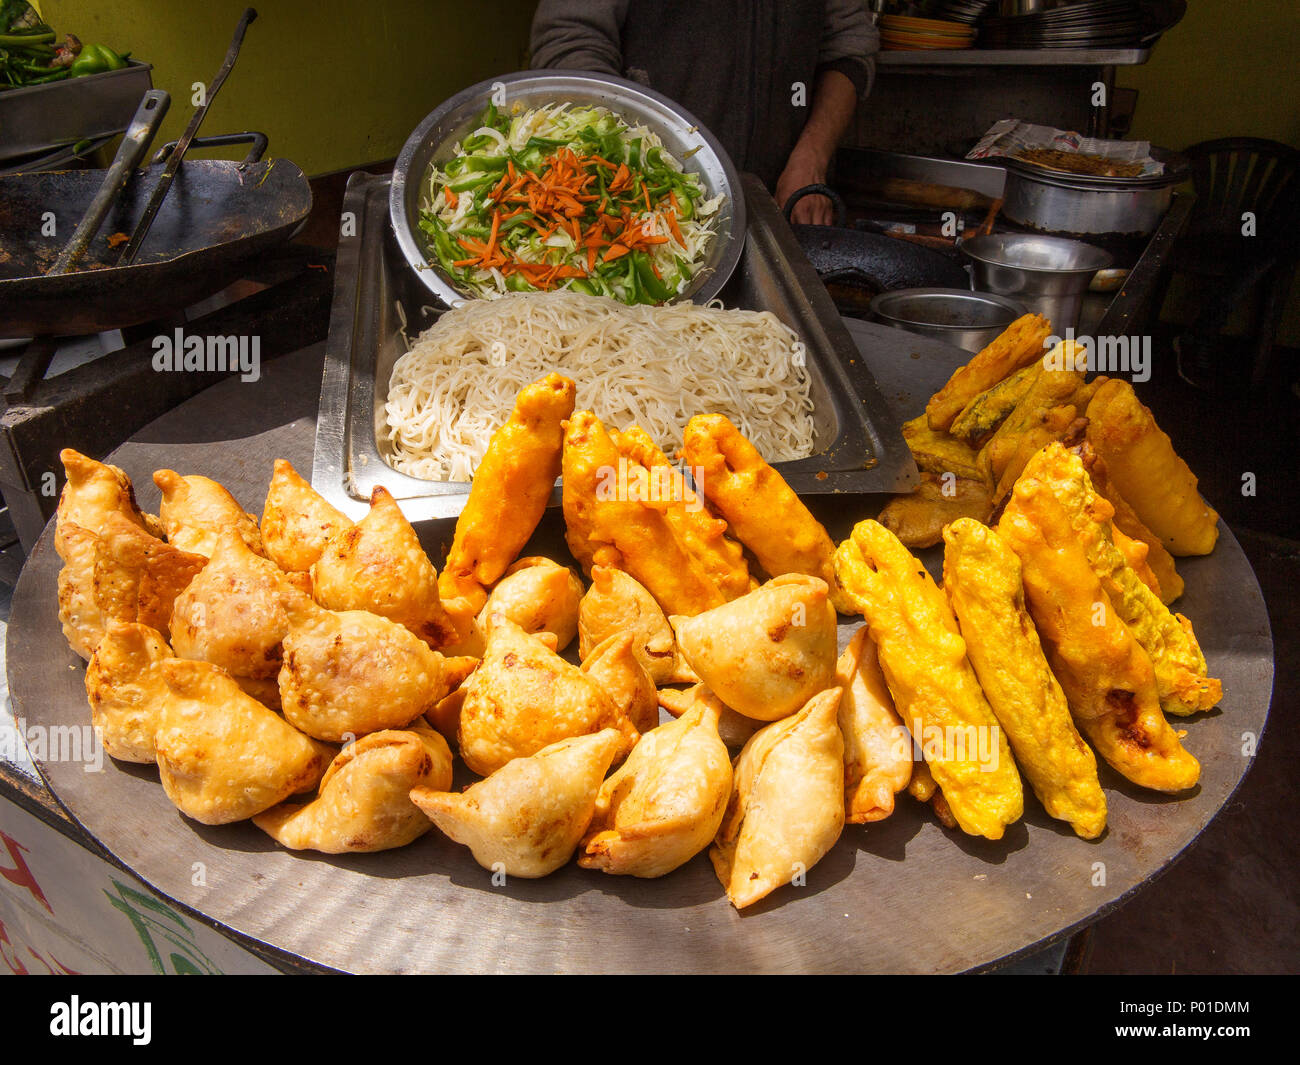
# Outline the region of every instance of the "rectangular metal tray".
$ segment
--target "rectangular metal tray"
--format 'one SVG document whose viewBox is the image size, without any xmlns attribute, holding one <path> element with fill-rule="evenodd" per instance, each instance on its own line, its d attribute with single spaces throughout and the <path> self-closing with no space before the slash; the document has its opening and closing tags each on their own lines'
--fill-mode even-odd
<svg viewBox="0 0 1300 1065">
<path fill-rule="evenodd" d="M 13 159 L 120 132 L 126 130 L 145 92 L 152 88 L 152 64 L 129 60 L 123 69 L 0 92 L 0 160 Z"/>
<path fill-rule="evenodd" d="M 351 515 L 363 511 L 373 488 L 381 484 L 398 499 L 409 521 L 454 518 L 464 505 L 470 484 L 419 479 L 396 471 L 385 461 L 378 446 L 387 384 L 395 360 L 403 353 L 401 305 L 409 336 L 427 328 L 440 313 L 400 256 L 388 222 L 388 178 L 358 173 L 351 177 L 345 199 L 316 438 L 312 483 L 333 504 Z M 904 492 L 917 482 L 916 467 L 901 437 L 901 429 L 827 293 L 772 200 L 757 178 L 742 176 L 749 222 L 745 254 L 720 298 L 729 307 L 772 311 L 797 333 L 807 348 L 817 453 L 804 459 L 775 465 L 790 484 L 800 494 Z"/>
</svg>

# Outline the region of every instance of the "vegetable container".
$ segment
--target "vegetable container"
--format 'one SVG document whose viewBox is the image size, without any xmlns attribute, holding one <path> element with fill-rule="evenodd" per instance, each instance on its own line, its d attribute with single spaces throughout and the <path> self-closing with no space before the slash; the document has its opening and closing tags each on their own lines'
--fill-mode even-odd
<svg viewBox="0 0 1300 1065">
<path fill-rule="evenodd" d="M 480 126 L 480 118 L 491 102 L 506 112 L 568 102 L 575 105 L 604 107 L 629 124 L 642 124 L 659 136 L 666 150 L 688 171 L 697 174 L 708 198 L 722 193 L 726 198 L 718 212 L 718 227 L 703 265 L 677 300 L 689 299 L 701 304 L 717 296 L 740 260 L 746 234 L 745 205 L 734 166 L 719 142 L 694 118 L 671 100 L 635 82 L 590 73 L 529 71 L 506 75 L 474 85 L 446 101 L 424 119 L 405 143 L 393 170 L 389 205 L 390 221 L 403 257 L 428 289 L 447 308 L 473 297 L 458 290 L 432 260 L 419 224 L 421 199 L 425 195 L 429 165 L 452 159 L 454 146 Z"/>
<path fill-rule="evenodd" d="M 152 88 L 152 65 L 129 59 L 125 68 L 0 92 L 0 161 L 48 152 L 53 149 L 126 131 L 144 93 Z"/>
</svg>

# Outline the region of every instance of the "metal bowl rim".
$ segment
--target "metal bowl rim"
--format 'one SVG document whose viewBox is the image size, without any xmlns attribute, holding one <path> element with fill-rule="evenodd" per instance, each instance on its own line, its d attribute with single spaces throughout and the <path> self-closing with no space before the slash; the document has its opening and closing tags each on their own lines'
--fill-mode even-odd
<svg viewBox="0 0 1300 1065">
<path fill-rule="evenodd" d="M 1063 276 L 1075 274 L 1092 274 L 1113 264 L 1115 258 L 1107 251 L 1085 242 L 1063 237 L 1048 235 L 1015 233 L 985 234 L 960 244 L 961 252 L 974 261 L 986 266 L 1043 274 Z M 978 248 L 972 252 L 970 245 L 979 245 L 979 241 L 991 241 L 1003 237 L 1022 238 L 1035 241 L 1044 241 L 1089 249 L 1101 258 L 1101 262 L 1096 266 L 1070 267 L 1066 268 L 1026 265 L 1001 261 L 979 254 Z"/>
<path fill-rule="evenodd" d="M 403 257 L 428 289 L 449 308 L 478 297 L 465 294 L 444 280 L 439 271 L 430 265 L 417 240 L 405 208 L 406 189 L 414 156 L 425 144 L 432 130 L 450 113 L 472 101 L 488 99 L 496 85 L 577 81 L 619 90 L 628 97 L 643 96 L 676 115 L 688 128 L 692 127 L 715 157 L 723 174 L 723 187 L 709 193 L 726 195 L 732 214 L 731 231 L 725 235 L 725 246 L 711 275 L 687 298 L 700 304 L 716 298 L 739 264 L 747 231 L 744 198 L 739 194 L 739 176 L 729 155 L 711 132 L 695 116 L 671 99 L 641 84 L 613 76 L 581 71 L 521 71 L 482 80 L 449 98 L 427 115 L 406 140 L 394 166 L 389 196 L 389 221 Z M 626 120 L 613 104 L 608 108 Z"/>
<path fill-rule="evenodd" d="M 969 302 L 982 303 L 999 307 L 1012 314 L 1007 324 L 1029 312 L 1022 303 L 1000 294 L 966 289 L 931 287 L 916 288 L 889 290 L 876 295 L 869 305 L 869 312 L 887 322 L 919 326 L 929 329 L 959 331 L 977 331 L 1006 327 L 994 325 L 938 323 L 899 317 L 881 309 L 897 298 L 912 297 L 949 296 Z"/>
</svg>

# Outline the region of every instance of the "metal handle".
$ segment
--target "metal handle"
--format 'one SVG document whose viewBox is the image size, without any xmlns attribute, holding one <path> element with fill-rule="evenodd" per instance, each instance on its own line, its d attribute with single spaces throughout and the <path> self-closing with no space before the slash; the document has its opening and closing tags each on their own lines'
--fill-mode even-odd
<svg viewBox="0 0 1300 1065">
<path fill-rule="evenodd" d="M 68 272 L 84 253 L 90 242 L 98 232 L 108 211 L 116 201 L 134 169 L 146 151 L 169 108 L 170 96 L 166 91 L 151 88 L 144 95 L 120 145 L 113 161 L 80 223 L 47 275 L 56 275 Z"/>
<path fill-rule="evenodd" d="M 194 138 L 189 147 L 203 149 L 237 144 L 250 143 L 251 147 L 243 160 L 239 163 L 239 169 L 244 169 L 261 159 L 270 143 L 267 135 L 258 131 L 245 131 L 245 132 Z M 156 152 L 151 161 L 151 165 L 157 165 L 165 162 L 178 145 L 179 141 L 173 141 L 165 144 Z"/>
<path fill-rule="evenodd" d="M 791 222 L 793 208 L 799 200 L 810 195 L 824 195 L 832 201 L 836 227 L 844 228 L 847 223 L 847 210 L 843 199 L 830 186 L 820 183 L 816 183 L 804 187 L 791 194 L 787 200 L 784 209 L 784 215 L 787 222 Z"/>
</svg>

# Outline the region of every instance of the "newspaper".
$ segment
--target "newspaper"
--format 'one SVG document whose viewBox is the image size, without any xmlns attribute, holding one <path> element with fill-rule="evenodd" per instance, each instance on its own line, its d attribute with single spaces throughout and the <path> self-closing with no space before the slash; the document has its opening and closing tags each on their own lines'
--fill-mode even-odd
<svg viewBox="0 0 1300 1065">
<path fill-rule="evenodd" d="M 1084 136 L 1076 132 L 1022 122 L 1013 118 L 995 122 L 967 155 L 966 159 L 983 159 L 995 157 L 1013 157 L 1027 150 L 1048 150 L 1078 153 L 1097 156 L 1123 163 L 1141 163 L 1141 177 L 1163 174 L 1163 163 L 1152 158 L 1150 142 L 1143 141 L 1103 140 Z"/>
</svg>

